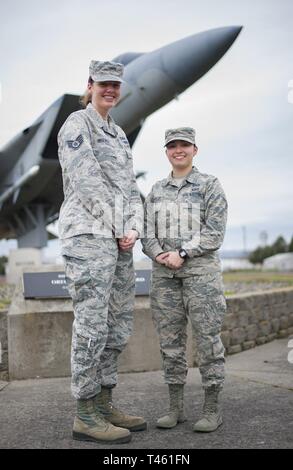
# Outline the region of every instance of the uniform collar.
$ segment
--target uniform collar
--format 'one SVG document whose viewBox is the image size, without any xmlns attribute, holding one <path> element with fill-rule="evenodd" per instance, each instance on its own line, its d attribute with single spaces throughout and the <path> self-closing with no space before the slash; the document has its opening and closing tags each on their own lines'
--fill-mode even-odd
<svg viewBox="0 0 293 470">
<path fill-rule="evenodd" d="M 86 108 L 86 112 L 95 122 L 99 127 L 103 129 L 106 134 L 109 134 L 114 137 L 117 137 L 118 134 L 115 123 L 113 119 L 109 114 L 108 117 L 108 121 L 106 122 L 92 104 L 93 103 L 88 103 L 87 107 Z"/>
<path fill-rule="evenodd" d="M 198 176 L 199 172 L 197 168 L 196 167 L 192 167 L 192 169 L 190 173 L 185 177 L 185 181 L 189 182 L 190 183 L 196 183 L 197 179 L 198 181 Z M 173 185 L 174 185 L 173 177 L 171 172 L 165 180 L 164 179 L 163 186 L 167 186 L 168 184 Z"/>
</svg>

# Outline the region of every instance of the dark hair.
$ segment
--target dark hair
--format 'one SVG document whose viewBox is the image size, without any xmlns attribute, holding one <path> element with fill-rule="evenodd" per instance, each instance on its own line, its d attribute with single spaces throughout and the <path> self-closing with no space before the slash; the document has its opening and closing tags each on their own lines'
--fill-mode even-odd
<svg viewBox="0 0 293 470">
<path fill-rule="evenodd" d="M 92 100 L 92 96 L 91 92 L 87 89 L 86 89 L 85 93 L 81 96 L 79 101 L 81 105 L 85 108 L 91 101 Z M 88 79 L 88 84 L 93 84 L 94 82 L 94 81 L 90 76 Z"/>
</svg>

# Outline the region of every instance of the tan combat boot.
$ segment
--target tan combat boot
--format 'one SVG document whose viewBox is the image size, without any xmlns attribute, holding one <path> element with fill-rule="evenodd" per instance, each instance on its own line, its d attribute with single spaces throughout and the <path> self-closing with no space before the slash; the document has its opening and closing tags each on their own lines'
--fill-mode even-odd
<svg viewBox="0 0 293 470">
<path fill-rule="evenodd" d="M 156 425 L 160 428 L 166 428 L 166 429 L 175 427 L 179 423 L 186 421 L 186 418 L 184 414 L 184 396 L 183 398 L 184 392 L 184 384 L 168 384 L 169 390 L 170 408 L 168 414 L 158 419 Z"/>
<path fill-rule="evenodd" d="M 222 415 L 219 408 L 218 396 L 220 391 L 219 387 L 215 385 L 205 388 L 205 400 L 203 410 L 203 415 L 201 419 L 194 424 L 193 431 L 198 432 L 211 432 L 216 430 L 223 422 Z"/>
<path fill-rule="evenodd" d="M 113 444 L 130 442 L 131 438 L 131 433 L 126 429 L 114 426 L 110 422 L 105 420 L 103 416 L 96 411 L 95 402 L 95 397 L 87 400 L 77 400 L 77 415 L 75 418 L 73 428 L 73 438 L 77 440 L 92 441 L 102 443 L 113 443 Z"/>
<path fill-rule="evenodd" d="M 102 387 L 101 392 L 95 398 L 96 409 L 102 414 L 104 418 L 115 426 L 117 426 L 128 429 L 130 431 L 141 431 L 147 429 L 147 424 L 145 420 L 141 417 L 128 415 L 114 407 L 112 403 L 112 388 Z"/>
</svg>

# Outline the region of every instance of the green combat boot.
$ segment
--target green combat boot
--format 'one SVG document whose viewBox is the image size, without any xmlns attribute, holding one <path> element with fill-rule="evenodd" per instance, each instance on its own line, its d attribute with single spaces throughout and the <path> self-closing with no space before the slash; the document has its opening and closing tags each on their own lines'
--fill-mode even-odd
<svg viewBox="0 0 293 470">
<path fill-rule="evenodd" d="M 130 431 L 141 431 L 147 429 L 147 424 L 143 417 L 135 416 L 128 415 L 114 407 L 112 403 L 112 388 L 102 387 L 101 392 L 95 398 L 96 409 L 104 416 L 104 418 L 115 426 L 117 426 L 128 429 Z"/>
<path fill-rule="evenodd" d="M 87 400 L 77 400 L 77 415 L 75 418 L 73 428 L 73 438 L 77 440 L 92 441 L 102 443 L 113 443 L 113 444 L 130 442 L 131 438 L 131 433 L 126 429 L 114 426 L 110 422 L 106 421 L 102 415 L 97 412 L 95 405 L 95 397 Z"/>
<path fill-rule="evenodd" d="M 198 421 L 194 424 L 193 431 L 198 432 L 210 432 L 214 431 L 221 425 L 223 421 L 222 419 L 222 415 L 219 408 L 218 397 L 220 390 L 218 386 L 212 385 L 214 386 L 208 387 L 205 391 L 205 400 L 203 410 L 203 417 Z"/>
<path fill-rule="evenodd" d="M 158 419 L 156 425 L 160 428 L 166 428 L 166 429 L 175 427 L 179 423 L 186 421 L 186 418 L 184 414 L 183 396 L 184 392 L 184 384 L 168 384 L 169 391 L 170 407 L 168 414 Z"/>
</svg>

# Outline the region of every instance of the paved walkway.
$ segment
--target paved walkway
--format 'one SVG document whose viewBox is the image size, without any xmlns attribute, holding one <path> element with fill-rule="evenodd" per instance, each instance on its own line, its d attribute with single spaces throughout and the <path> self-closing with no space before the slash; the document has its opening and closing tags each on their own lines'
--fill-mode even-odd
<svg viewBox="0 0 293 470">
<path fill-rule="evenodd" d="M 126 411 L 145 415 L 149 424 L 148 431 L 133 434 L 132 442 L 116 447 L 126 449 L 186 449 L 209 448 L 293 448 L 293 364 L 288 362 L 288 339 L 282 339 L 227 357 L 227 378 L 222 400 L 225 420 L 223 426 L 212 434 L 200 434 L 192 432 L 192 425 L 199 415 L 201 409 L 203 396 L 198 369 L 190 369 L 185 393 L 188 421 L 171 430 L 160 430 L 155 427 L 155 421 L 167 408 L 167 388 L 164 384 L 161 371 L 126 374 L 121 374 L 119 385 L 115 392 L 116 402 Z M 73 441 L 71 437 L 71 430 L 75 406 L 74 400 L 70 397 L 70 381 L 67 377 L 54 379 L 26 380 L 8 383 L 0 382 L 0 448 L 59 448 L 114 449 L 115 446 L 103 446 L 98 444 Z"/>
</svg>

